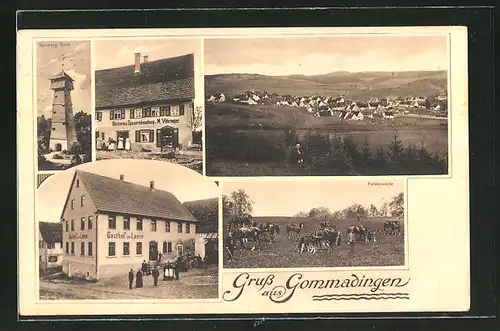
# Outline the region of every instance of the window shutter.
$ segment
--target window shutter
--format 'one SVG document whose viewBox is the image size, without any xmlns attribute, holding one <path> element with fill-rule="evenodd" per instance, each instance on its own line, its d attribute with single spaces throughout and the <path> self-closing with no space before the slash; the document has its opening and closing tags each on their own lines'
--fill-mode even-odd
<svg viewBox="0 0 500 331">
<path fill-rule="evenodd" d="M 178 134 L 179 134 L 177 127 L 175 130 L 174 128 L 173 135 L 173 147 L 178 147 L 179 143 L 179 138 Z"/>
<path fill-rule="evenodd" d="M 154 130 L 150 130 L 149 135 L 149 142 L 154 142 Z"/>
<path fill-rule="evenodd" d="M 133 119 L 134 117 L 134 109 L 130 109 L 130 119 Z"/>
<path fill-rule="evenodd" d="M 110 120 L 113 120 L 113 112 L 111 109 L 110 114 Z"/>
<path fill-rule="evenodd" d="M 156 132 L 156 145 L 157 147 L 161 147 L 161 129 L 157 129 Z"/>
<path fill-rule="evenodd" d="M 137 130 L 135 132 L 135 142 L 140 142 L 140 132 L 141 131 Z"/>
<path fill-rule="evenodd" d="M 181 104 L 179 107 L 179 115 L 184 115 L 184 104 Z"/>
</svg>

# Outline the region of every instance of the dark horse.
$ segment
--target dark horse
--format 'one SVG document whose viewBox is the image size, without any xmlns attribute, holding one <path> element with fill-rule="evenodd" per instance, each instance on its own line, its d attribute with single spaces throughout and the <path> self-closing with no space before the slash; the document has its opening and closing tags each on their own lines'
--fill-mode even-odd
<svg viewBox="0 0 500 331">
<path fill-rule="evenodd" d="M 231 237 L 235 238 L 235 239 L 240 241 L 240 247 L 242 251 L 245 247 L 244 243 L 249 241 L 248 240 L 248 239 L 252 239 L 253 243 L 252 251 L 256 249 L 256 244 L 258 244 L 260 250 L 260 242 L 261 236 L 263 232 L 260 228 L 256 227 L 240 227 L 231 232 Z"/>
<path fill-rule="evenodd" d="M 320 251 L 322 248 L 322 242 L 326 242 L 325 243 L 329 248 L 331 250 L 336 246 L 340 246 L 341 242 L 341 232 L 333 228 L 327 227 L 328 228 L 319 229 L 313 232 L 312 236 L 317 239 L 319 246 Z"/>
<path fill-rule="evenodd" d="M 298 226 L 295 224 L 288 224 L 286 228 L 286 232 L 289 239 L 291 239 L 290 234 L 290 232 L 294 232 L 298 235 L 304 227 L 304 223 L 300 223 Z"/>
</svg>

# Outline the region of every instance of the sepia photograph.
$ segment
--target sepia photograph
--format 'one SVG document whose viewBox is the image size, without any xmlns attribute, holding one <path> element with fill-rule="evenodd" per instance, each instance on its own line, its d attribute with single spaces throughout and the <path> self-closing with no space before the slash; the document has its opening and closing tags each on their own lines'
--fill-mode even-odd
<svg viewBox="0 0 500 331">
<path fill-rule="evenodd" d="M 134 159 L 149 159 L 177 163 L 202 173 L 203 164 L 202 141 L 202 126 L 203 92 L 195 87 L 198 79 L 202 85 L 203 76 L 201 72 L 201 39 L 115 39 L 113 40 L 98 40 L 94 42 L 96 67 L 95 76 L 96 83 L 95 90 L 95 142 L 97 160 L 125 158 Z"/>
<path fill-rule="evenodd" d="M 38 170 L 63 170 L 82 163 L 92 161 L 91 124 L 91 94 L 90 41 L 41 41 L 36 43 L 36 91 L 37 125 L 37 154 Z"/>
<path fill-rule="evenodd" d="M 405 186 L 403 180 L 370 181 L 366 180 L 285 181 L 272 179 L 260 181 L 242 180 L 222 182 L 223 202 L 224 242 L 224 268 L 287 268 L 310 267 L 350 267 L 405 266 Z M 287 198 L 276 198 L 278 194 Z"/>
<path fill-rule="evenodd" d="M 53 175 L 47 174 L 39 175 L 36 205 L 36 222 L 38 226 L 39 276 L 39 295 L 41 300 L 116 299 L 193 299 L 218 297 L 218 218 L 219 188 L 214 182 L 183 166 L 158 161 L 121 159 L 117 160 L 104 160 L 82 165 Z"/>
<path fill-rule="evenodd" d="M 206 175 L 211 176 L 322 176 L 381 175 L 448 175 L 448 74 L 449 60 L 447 35 L 407 35 L 375 34 L 326 37 L 290 37 L 205 39 L 204 48 L 206 149 Z"/>
</svg>

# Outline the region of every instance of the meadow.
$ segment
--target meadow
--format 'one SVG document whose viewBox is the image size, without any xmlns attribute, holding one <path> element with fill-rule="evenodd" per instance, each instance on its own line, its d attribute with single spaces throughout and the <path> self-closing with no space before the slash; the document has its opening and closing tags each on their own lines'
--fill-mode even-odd
<svg viewBox="0 0 500 331">
<path fill-rule="evenodd" d="M 301 236 L 309 234 L 313 231 L 320 228 L 318 221 L 307 219 L 291 217 L 254 217 L 254 221 L 272 222 L 280 226 L 280 232 L 276 237 L 276 243 L 263 244 L 261 250 L 253 250 L 249 249 L 241 250 L 238 243 L 235 253 L 235 261 L 229 261 L 227 250 L 224 250 L 224 268 L 290 268 L 313 267 L 363 267 L 386 266 L 405 266 L 405 242 L 404 225 L 401 221 L 402 231 L 401 235 L 387 235 L 381 232 L 376 236 L 377 243 L 356 243 L 354 255 L 350 253 L 350 249 L 346 241 L 348 227 L 355 224 L 354 220 L 339 219 L 330 221 L 331 225 L 337 225 L 342 232 L 342 241 L 340 246 L 331 251 L 327 249 L 313 253 L 306 252 L 300 253 L 298 249 L 298 241 Z M 362 220 L 363 225 L 372 229 L 383 229 L 383 222 L 389 218 L 378 218 Z M 288 239 L 285 229 L 287 224 L 297 224 L 304 223 L 304 228 L 299 235 L 291 233 L 292 239 Z M 249 242 L 248 249 L 253 245 Z M 223 221 L 229 221 L 226 216 Z M 228 226 L 224 226 L 225 232 Z"/>
</svg>

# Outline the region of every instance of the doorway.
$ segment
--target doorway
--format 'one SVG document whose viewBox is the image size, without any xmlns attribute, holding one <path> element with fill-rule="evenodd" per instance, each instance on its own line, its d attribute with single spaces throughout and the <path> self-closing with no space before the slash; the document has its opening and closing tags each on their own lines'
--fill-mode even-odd
<svg viewBox="0 0 500 331">
<path fill-rule="evenodd" d="M 62 150 L 62 145 L 60 143 L 56 143 L 55 146 L 55 151 L 56 151 L 58 152 Z"/>
<path fill-rule="evenodd" d="M 150 241 L 149 244 L 149 260 L 152 261 L 156 261 L 158 258 L 158 243 L 155 241 Z"/>
<path fill-rule="evenodd" d="M 122 150 L 125 149 L 125 143 L 127 138 L 129 138 L 129 131 L 117 131 L 116 134 L 117 148 L 118 150 Z"/>
<path fill-rule="evenodd" d="M 180 257 L 183 255 L 183 246 L 179 244 L 179 246 L 178 244 L 176 248 L 177 250 L 177 256 Z"/>
<path fill-rule="evenodd" d="M 179 139 L 178 134 L 179 136 L 178 128 L 170 127 L 172 126 L 166 126 L 162 128 L 157 130 L 157 146 L 161 148 L 161 150 L 169 148 L 177 148 L 179 144 Z"/>
</svg>

